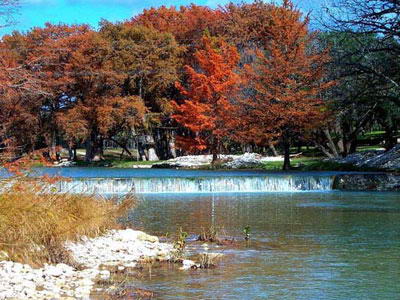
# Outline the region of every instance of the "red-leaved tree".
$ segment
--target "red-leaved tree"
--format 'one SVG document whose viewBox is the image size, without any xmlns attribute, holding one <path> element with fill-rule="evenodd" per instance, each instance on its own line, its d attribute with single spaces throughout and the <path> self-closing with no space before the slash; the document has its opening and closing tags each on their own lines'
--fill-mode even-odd
<svg viewBox="0 0 400 300">
<path fill-rule="evenodd" d="M 314 46 L 315 36 L 309 32 L 308 25 L 309 21 L 307 17 L 303 20 L 301 12 L 293 6 L 292 2 L 285 0 L 282 6 L 275 6 L 270 10 L 271 26 L 269 30 L 269 38 L 262 47 L 255 52 L 256 58 L 255 63 L 245 66 L 244 78 L 246 79 L 245 99 L 240 101 L 236 109 L 240 122 L 239 131 L 236 138 L 261 144 L 266 143 L 271 140 L 278 140 L 283 144 L 285 154 L 284 169 L 290 169 L 290 148 L 291 140 L 306 130 L 318 125 L 324 114 L 323 104 L 320 97 L 321 92 L 331 86 L 333 82 L 323 82 L 324 72 L 324 67 L 329 58 L 327 50 L 321 51 Z"/>
<path fill-rule="evenodd" d="M 239 55 L 236 48 L 219 39 L 214 40 L 206 36 L 202 40 L 203 48 L 195 52 L 195 58 L 198 68 L 194 68 L 190 66 L 185 66 L 188 79 L 188 85 L 186 88 L 177 82 L 177 87 L 186 100 L 174 102 L 175 110 L 174 119 L 189 131 L 188 136 L 179 136 L 177 139 L 177 146 L 189 151 L 202 150 L 209 149 L 213 156 L 213 161 L 215 161 L 220 150 L 221 142 L 229 133 L 229 125 L 231 121 L 231 117 L 232 105 L 231 100 L 235 95 L 238 89 L 238 83 L 241 77 L 234 71 L 239 60 Z"/>
</svg>

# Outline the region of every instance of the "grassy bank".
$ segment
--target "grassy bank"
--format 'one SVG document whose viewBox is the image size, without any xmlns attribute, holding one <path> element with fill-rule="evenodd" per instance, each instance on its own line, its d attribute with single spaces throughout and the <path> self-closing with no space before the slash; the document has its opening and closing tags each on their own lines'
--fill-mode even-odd
<svg viewBox="0 0 400 300">
<path fill-rule="evenodd" d="M 126 154 L 121 155 L 121 149 L 104 149 L 104 160 L 99 161 L 95 162 L 85 162 L 85 149 L 77 149 L 77 157 L 76 166 L 83 167 L 101 167 L 124 168 L 133 168 L 136 166 L 150 166 L 154 164 L 163 161 L 140 161 L 137 159 L 137 155 L 136 151 L 132 151 L 134 156 L 132 157 Z"/>
<path fill-rule="evenodd" d="M 63 246 L 66 241 L 74 241 L 83 235 L 94 237 L 100 235 L 110 229 L 118 227 L 118 218 L 126 213 L 135 203 L 134 197 L 128 196 L 119 204 L 115 201 L 111 201 L 95 195 L 82 195 L 63 193 L 52 193 L 52 185 L 44 180 L 34 180 L 23 177 L 19 177 L 6 180 L 1 183 L 0 206 L 0 258 L 38 266 L 44 263 L 74 263 Z"/>
<path fill-rule="evenodd" d="M 381 172 L 385 170 L 376 168 L 358 167 L 354 165 L 346 163 L 340 163 L 327 160 L 322 158 L 310 157 L 302 157 L 291 159 L 291 165 L 293 170 L 304 171 L 349 171 L 372 172 Z M 283 166 L 283 162 L 265 162 L 261 167 L 261 169 L 271 171 L 281 171 Z"/>
<path fill-rule="evenodd" d="M 113 159 L 109 158 L 98 162 L 89 162 L 81 161 L 81 160 L 76 162 L 76 166 L 83 167 L 103 167 L 122 168 L 133 168 L 136 166 L 151 166 L 154 164 L 163 161 L 138 161 L 130 159 Z"/>
<path fill-rule="evenodd" d="M 325 160 L 321 158 L 311 157 L 301 157 L 297 158 L 291 159 L 291 165 L 294 170 L 305 171 L 352 171 L 357 169 L 353 165 L 347 164 L 342 164 L 329 161 L 325 161 Z M 278 161 L 276 162 L 267 162 L 262 165 L 263 169 L 271 171 L 278 171 L 282 170 L 283 165 L 283 161 Z"/>
</svg>

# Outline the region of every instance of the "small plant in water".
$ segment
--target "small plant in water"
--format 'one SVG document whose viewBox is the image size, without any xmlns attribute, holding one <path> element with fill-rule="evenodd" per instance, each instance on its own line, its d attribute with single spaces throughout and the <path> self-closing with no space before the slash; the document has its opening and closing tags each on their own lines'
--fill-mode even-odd
<svg viewBox="0 0 400 300">
<path fill-rule="evenodd" d="M 184 249 L 186 245 L 186 239 L 188 235 L 188 233 L 183 231 L 182 228 L 181 226 L 177 232 L 176 239 L 174 242 L 174 249 L 176 250 L 175 257 L 177 259 L 181 259 L 183 255 Z"/>
<path fill-rule="evenodd" d="M 216 260 L 220 255 L 221 254 L 211 253 L 201 253 L 199 257 L 199 265 L 201 269 L 207 269 L 216 267 Z"/>
<path fill-rule="evenodd" d="M 198 239 L 199 241 L 210 242 L 217 242 L 218 240 L 217 236 L 218 234 L 218 229 L 213 225 L 210 226 L 210 227 L 206 229 L 203 226 L 202 230 L 201 234 L 200 234 Z"/>
<path fill-rule="evenodd" d="M 250 226 L 245 226 L 243 230 L 244 237 L 247 242 L 250 238 L 250 235 L 251 231 Z"/>
</svg>

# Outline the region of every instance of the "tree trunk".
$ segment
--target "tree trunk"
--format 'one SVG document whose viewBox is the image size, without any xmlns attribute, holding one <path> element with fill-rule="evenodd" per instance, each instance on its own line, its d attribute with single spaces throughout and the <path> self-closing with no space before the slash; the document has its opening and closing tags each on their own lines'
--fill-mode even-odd
<svg viewBox="0 0 400 300">
<path fill-rule="evenodd" d="M 172 158 L 176 158 L 177 157 L 175 141 L 175 137 L 172 135 L 169 139 L 168 145 L 169 147 L 169 153 Z"/>
<path fill-rule="evenodd" d="M 73 161 L 75 160 L 74 157 L 74 152 L 71 146 L 69 144 L 68 147 L 68 159 L 69 161 Z"/>
<path fill-rule="evenodd" d="M 219 152 L 219 140 L 216 138 L 213 139 L 213 140 L 211 152 L 212 152 L 212 164 L 213 166 L 216 161 L 217 161 Z"/>
<path fill-rule="evenodd" d="M 97 137 L 95 133 L 93 133 L 87 141 L 86 139 L 86 150 L 85 161 L 88 162 L 99 161 L 104 159 L 103 154 L 103 140 L 98 138 Z"/>
<path fill-rule="evenodd" d="M 141 161 L 147 161 L 147 156 L 145 152 L 145 146 L 143 142 L 143 138 L 141 135 L 138 139 L 137 145 L 138 155 L 138 159 Z"/>
<path fill-rule="evenodd" d="M 391 149 L 396 145 L 397 141 L 397 140 L 394 135 L 397 130 L 396 130 L 395 126 L 385 126 L 385 141 L 384 146 L 386 151 L 390 150 Z"/>
<path fill-rule="evenodd" d="M 284 136 L 283 139 L 284 157 L 283 171 L 284 170 L 289 170 L 291 169 L 290 158 L 290 143 L 289 138 Z"/>
<path fill-rule="evenodd" d="M 49 156 L 51 160 L 58 160 L 57 149 L 56 144 L 57 146 L 57 136 L 56 131 L 54 128 L 51 130 L 50 137 L 50 143 Z"/>
<path fill-rule="evenodd" d="M 333 140 L 329 130 L 328 128 L 324 128 L 323 131 L 325 135 L 328 140 L 328 146 L 332 153 L 334 157 L 339 157 L 339 152 Z"/>
<path fill-rule="evenodd" d="M 353 138 L 350 142 L 350 145 L 348 153 L 351 154 L 355 153 L 358 145 L 357 137 Z"/>
<path fill-rule="evenodd" d="M 328 149 L 322 145 L 316 142 L 314 142 L 314 145 L 319 149 L 329 158 L 334 158 L 339 157 L 334 155 L 335 154 L 330 153 Z"/>
<path fill-rule="evenodd" d="M 148 135 L 146 138 L 147 146 L 147 160 L 150 161 L 158 161 L 159 159 L 158 155 L 157 155 L 155 146 L 156 146 L 154 137 L 152 135 Z"/>
<path fill-rule="evenodd" d="M 76 144 L 73 148 L 73 161 L 77 161 L 78 160 L 77 155 L 77 147 Z"/>
<path fill-rule="evenodd" d="M 175 152 L 175 156 L 172 155 L 170 142 L 171 142 L 171 135 L 168 131 L 168 129 L 160 128 L 158 128 L 153 136 L 155 143 L 156 152 L 159 159 L 164 160 L 171 159 L 169 158 L 176 157 L 176 153 Z"/>
<path fill-rule="evenodd" d="M 275 155 L 275 157 L 279 156 L 279 154 L 276 149 L 274 145 L 275 144 L 269 143 L 269 148 L 272 152 L 274 157 Z"/>
</svg>

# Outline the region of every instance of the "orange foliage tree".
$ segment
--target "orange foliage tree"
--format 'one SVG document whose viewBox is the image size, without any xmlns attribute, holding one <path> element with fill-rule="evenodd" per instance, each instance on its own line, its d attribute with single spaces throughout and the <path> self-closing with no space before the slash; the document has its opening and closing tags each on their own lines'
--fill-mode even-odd
<svg viewBox="0 0 400 300">
<path fill-rule="evenodd" d="M 70 82 L 66 72 L 64 62 L 69 50 L 59 46 L 59 42 L 69 36 L 80 34 L 89 30 L 87 26 L 80 26 L 54 25 L 46 24 L 45 28 L 35 28 L 25 34 L 15 32 L 11 35 L 3 37 L 1 44 L 0 63 L 0 79 L 3 95 L 0 102 L 0 109 L 5 115 L 2 119 L 2 131 L 7 132 L 5 141 L 13 141 L 14 146 L 22 151 L 31 151 L 38 146 L 43 147 L 45 143 L 55 149 L 55 134 L 58 128 L 55 122 L 55 115 L 69 98 L 64 95 Z"/>
<path fill-rule="evenodd" d="M 155 29 L 137 25 L 103 22 L 100 31 L 101 35 L 111 42 L 113 46 L 113 54 L 110 59 L 114 69 L 124 74 L 123 94 L 141 97 L 147 108 L 144 126 L 135 128 L 135 134 L 145 136 L 146 139 L 141 138 L 137 140 L 139 154 L 142 159 L 151 160 L 170 159 L 170 146 L 165 141 L 172 138 L 164 128 L 169 128 L 170 116 L 172 110 L 171 101 L 176 93 L 174 84 L 179 78 L 179 70 L 182 66 L 181 56 L 183 49 L 176 41 L 173 35 L 167 32 L 161 32 Z"/>
<path fill-rule="evenodd" d="M 285 155 L 284 169 L 290 169 L 290 147 L 291 139 L 297 136 L 306 129 L 316 126 L 324 116 L 324 111 L 320 93 L 332 85 L 332 82 L 323 82 L 325 63 L 330 59 L 327 51 L 319 51 L 314 46 L 314 36 L 308 32 L 308 18 L 302 19 L 302 14 L 290 1 L 285 0 L 282 6 L 274 6 L 270 12 L 271 21 L 269 31 L 270 39 L 260 48 L 256 52 L 256 62 L 250 65 L 246 65 L 243 74 L 247 84 L 244 100 L 239 101 L 236 111 L 241 121 L 237 138 L 261 144 L 273 139 L 282 141 Z"/>
<path fill-rule="evenodd" d="M 58 114 L 58 121 L 70 143 L 76 143 L 83 139 L 86 146 L 86 161 L 102 159 L 103 143 L 104 139 L 111 139 L 118 132 L 132 131 L 134 125 L 140 124 L 143 120 L 145 109 L 143 101 L 140 97 L 123 94 L 123 85 L 126 74 L 115 69 L 111 59 L 113 52 L 110 41 L 97 32 L 90 31 L 80 35 L 72 36 L 63 40 L 62 47 L 69 49 L 69 53 L 64 62 L 70 82 L 65 95 L 74 103 Z"/>
<path fill-rule="evenodd" d="M 217 31 L 217 32 L 225 37 L 231 43 L 236 45 L 240 50 L 262 46 L 266 41 L 270 39 L 271 19 L 271 12 L 275 6 L 273 4 L 267 3 L 261 0 L 255 0 L 254 2 L 248 3 L 243 2 L 239 4 L 230 3 L 219 8 L 221 16 Z"/>
<path fill-rule="evenodd" d="M 220 11 L 211 9 L 208 7 L 192 4 L 188 6 L 182 6 L 178 9 L 173 6 L 169 7 L 163 6 L 156 8 L 145 9 L 142 14 L 140 14 L 132 19 L 129 23 L 150 27 L 162 32 L 172 33 L 180 44 L 194 46 L 190 44 L 198 44 L 201 40 L 203 35 L 206 30 L 213 34 L 217 24 L 221 21 L 222 14 Z"/>
<path fill-rule="evenodd" d="M 231 117 L 230 113 L 232 106 L 231 100 L 235 95 L 238 89 L 239 75 L 234 72 L 239 60 L 239 55 L 235 47 L 232 46 L 220 39 L 214 40 L 205 36 L 202 40 L 203 46 L 201 50 L 196 51 L 195 58 L 200 71 L 196 71 L 193 67 L 185 66 L 188 79 L 188 86 L 184 87 L 177 82 L 177 87 L 186 100 L 174 102 L 176 111 L 173 118 L 190 132 L 190 136 L 181 136 L 177 138 L 177 146 L 190 151 L 209 149 L 213 155 L 214 162 L 220 150 L 222 139 L 229 134 L 229 125 L 231 121 Z"/>
</svg>

